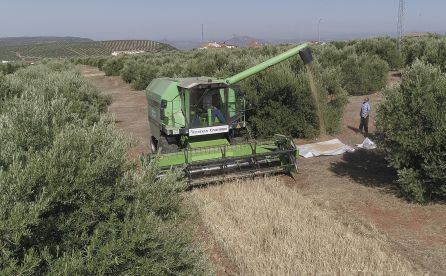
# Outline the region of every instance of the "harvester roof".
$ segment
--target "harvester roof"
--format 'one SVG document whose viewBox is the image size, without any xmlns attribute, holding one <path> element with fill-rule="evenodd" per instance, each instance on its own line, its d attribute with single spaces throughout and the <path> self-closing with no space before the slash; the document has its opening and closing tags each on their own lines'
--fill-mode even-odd
<svg viewBox="0 0 446 276">
<path fill-rule="evenodd" d="M 226 88 L 229 86 L 224 80 L 207 77 L 193 77 L 189 78 L 159 78 L 155 79 L 151 82 L 147 88 L 151 95 L 158 95 L 159 97 L 163 97 L 163 99 L 172 100 L 176 97 L 178 92 L 178 88 L 182 88 L 190 90 L 203 89 L 217 89 Z"/>
<path fill-rule="evenodd" d="M 178 82 L 178 86 L 184 88 L 191 89 L 189 88 L 200 87 L 213 87 L 218 88 L 227 87 L 228 85 L 224 83 L 224 80 L 219 79 L 215 79 L 208 77 L 195 77 L 191 78 L 180 78 L 176 80 Z"/>
<path fill-rule="evenodd" d="M 172 85 L 174 82 L 176 86 L 183 88 L 189 89 L 197 87 L 198 88 L 224 88 L 228 86 L 223 79 L 218 79 L 203 76 L 203 77 L 176 78 L 157 78 L 152 85 L 161 86 Z M 164 89 L 159 89 L 162 90 Z"/>
</svg>

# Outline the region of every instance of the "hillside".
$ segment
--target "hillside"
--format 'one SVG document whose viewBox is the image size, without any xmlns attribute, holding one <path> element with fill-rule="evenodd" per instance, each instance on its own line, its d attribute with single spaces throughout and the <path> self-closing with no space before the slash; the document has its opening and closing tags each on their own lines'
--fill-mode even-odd
<svg viewBox="0 0 446 276">
<path fill-rule="evenodd" d="M 63 42 L 67 43 L 82 42 L 93 42 L 93 40 L 88 38 L 77 37 L 65 36 L 67 37 L 47 36 L 39 36 L 35 37 L 0 37 L 0 46 L 11 46 L 29 44 L 50 43 Z"/>
<path fill-rule="evenodd" d="M 268 42 L 264 40 L 255 38 L 248 36 L 235 36 L 230 39 L 226 40 L 225 39 L 226 44 L 234 45 L 240 47 L 246 47 L 250 44 L 256 42 L 260 43 L 261 44 L 268 44 Z"/>
<path fill-rule="evenodd" d="M 199 41 L 187 40 L 163 40 L 159 42 L 171 45 L 176 48 L 180 50 L 190 50 L 195 49 L 201 47 L 201 46 L 203 43 Z"/>
<path fill-rule="evenodd" d="M 113 40 L 109 41 L 104 41 L 98 42 L 109 51 L 127 51 L 140 50 L 150 52 L 156 52 L 162 50 L 176 50 L 175 48 L 168 44 L 158 42 L 149 40 Z"/>
<path fill-rule="evenodd" d="M 13 45 L 13 43 L 18 43 L 19 40 L 9 39 L 4 39 L 0 41 L 0 60 L 6 60 L 10 61 L 19 60 L 33 61 L 45 58 L 65 58 L 78 57 L 101 56 L 106 56 L 115 51 L 137 51 L 154 52 L 174 50 L 177 49 L 167 44 L 149 40 L 121 40 L 99 41 L 91 41 L 79 42 L 75 40 L 71 41 L 57 40 L 53 41 L 40 39 L 46 42 L 39 42 L 30 38 L 27 43 Z"/>
</svg>

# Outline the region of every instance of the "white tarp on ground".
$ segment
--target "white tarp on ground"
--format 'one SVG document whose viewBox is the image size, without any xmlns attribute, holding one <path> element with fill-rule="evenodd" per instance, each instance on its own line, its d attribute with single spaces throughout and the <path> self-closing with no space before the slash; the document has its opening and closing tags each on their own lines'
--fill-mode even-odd
<svg viewBox="0 0 446 276">
<path fill-rule="evenodd" d="M 363 142 L 362 144 L 357 144 L 356 146 L 360 148 L 367 149 L 367 150 L 376 149 L 376 147 L 375 143 L 368 138 L 366 138 Z"/>
<path fill-rule="evenodd" d="M 332 139 L 332 140 L 321 142 L 311 144 L 299 145 L 297 146 L 300 155 L 306 158 L 318 156 L 323 155 L 329 155 L 329 156 L 342 154 L 346 152 L 352 152 L 355 150 L 349 146 L 344 144 L 338 139 Z"/>
</svg>

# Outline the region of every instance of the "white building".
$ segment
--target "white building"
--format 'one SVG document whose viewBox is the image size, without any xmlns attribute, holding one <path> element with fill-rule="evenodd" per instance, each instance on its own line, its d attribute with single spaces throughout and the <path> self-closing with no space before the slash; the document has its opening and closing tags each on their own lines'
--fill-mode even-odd
<svg viewBox="0 0 446 276">
<path fill-rule="evenodd" d="M 127 54 L 131 55 L 144 53 L 147 51 L 141 50 L 133 50 L 129 51 L 115 51 L 110 54 L 113 56 L 115 56 Z"/>
<path fill-rule="evenodd" d="M 221 48 L 225 48 L 232 49 L 237 48 L 237 46 L 228 44 L 224 43 L 226 42 L 221 43 L 213 42 L 209 42 L 211 43 L 207 43 L 201 46 L 199 49 L 208 49 Z"/>
</svg>

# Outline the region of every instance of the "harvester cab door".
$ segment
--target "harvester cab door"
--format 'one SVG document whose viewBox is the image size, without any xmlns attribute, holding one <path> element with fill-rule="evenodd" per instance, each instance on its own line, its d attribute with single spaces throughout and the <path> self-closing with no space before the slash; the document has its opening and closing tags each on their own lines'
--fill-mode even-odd
<svg viewBox="0 0 446 276">
<path fill-rule="evenodd" d="M 228 113 L 227 117 L 229 120 L 229 124 L 233 126 L 233 127 L 237 129 L 241 128 L 245 126 L 245 96 L 240 90 L 239 86 L 231 85 L 229 88 L 225 89 L 225 98 L 226 108 Z"/>
<path fill-rule="evenodd" d="M 181 103 L 181 111 L 185 119 L 186 125 L 187 127 L 189 124 L 189 108 L 187 108 L 187 107 L 189 103 L 188 98 L 188 94 L 186 97 L 186 92 L 187 90 L 180 88 L 179 87 L 179 92 Z"/>
</svg>

